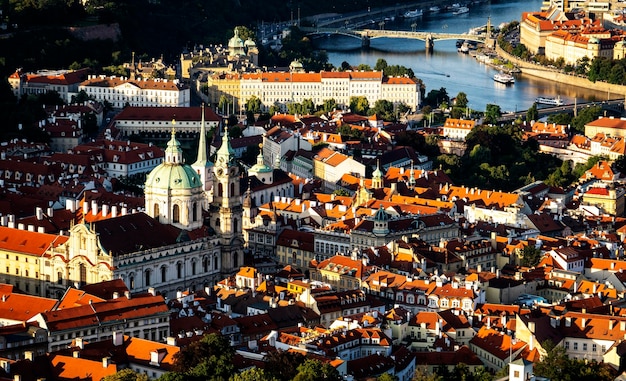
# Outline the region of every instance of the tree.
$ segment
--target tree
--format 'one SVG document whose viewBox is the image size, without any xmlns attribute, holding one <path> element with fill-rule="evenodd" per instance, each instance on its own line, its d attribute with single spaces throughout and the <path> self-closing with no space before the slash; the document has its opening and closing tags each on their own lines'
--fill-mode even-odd
<svg viewBox="0 0 626 381">
<path fill-rule="evenodd" d="M 398 377 L 389 373 L 385 373 L 380 376 L 376 378 L 376 381 L 398 381 Z"/>
<path fill-rule="evenodd" d="M 232 104 L 232 99 L 226 95 L 221 95 L 219 100 L 218 107 L 222 114 L 226 114 L 230 112 L 230 107 Z"/>
<path fill-rule="evenodd" d="M 131 369 L 123 369 L 112 375 L 106 376 L 101 381 L 148 381 L 148 376 L 144 373 L 138 373 Z"/>
<path fill-rule="evenodd" d="M 485 118 L 485 122 L 489 123 L 490 124 L 496 124 L 498 120 L 498 119 L 501 115 L 501 110 L 499 105 L 493 104 L 488 104 L 486 105 Z"/>
<path fill-rule="evenodd" d="M 329 98 L 331 99 L 326 99 L 324 100 L 321 108 L 322 108 L 322 111 L 327 112 L 331 112 L 336 109 L 337 106 L 336 101 L 334 98 Z"/>
<path fill-rule="evenodd" d="M 255 96 L 254 95 L 246 101 L 246 109 L 248 112 L 252 112 L 253 114 L 257 114 L 261 112 L 261 100 Z"/>
<path fill-rule="evenodd" d="M 392 102 L 384 99 L 380 99 L 375 102 L 373 109 L 372 107 L 368 112 L 368 115 L 373 115 L 375 114 L 381 117 L 385 121 L 393 121 L 397 118 L 394 113 L 394 106 Z"/>
<path fill-rule="evenodd" d="M 237 373 L 230 377 L 229 381 L 278 381 L 278 380 L 268 375 L 267 372 L 262 369 L 258 368 L 251 368 L 239 373 Z"/>
<path fill-rule="evenodd" d="M 531 107 L 527 110 L 526 116 L 526 120 L 530 123 L 533 121 L 537 121 L 539 118 L 538 110 L 537 108 L 537 104 L 535 103 L 533 103 Z"/>
<path fill-rule="evenodd" d="M 204 336 L 201 340 L 192 343 L 187 347 L 180 350 L 174 357 L 174 369 L 179 372 L 186 372 L 202 364 L 206 361 L 213 358 L 216 360 L 218 359 L 231 360 L 234 352 L 227 338 L 219 334 L 209 334 Z"/>
<path fill-rule="evenodd" d="M 459 92 L 456 97 L 456 101 L 455 106 L 461 108 L 466 108 L 468 104 L 468 101 L 467 94 L 463 92 Z"/>
<path fill-rule="evenodd" d="M 374 70 L 384 72 L 385 70 L 388 66 L 388 64 L 386 60 L 382 58 L 379 58 L 376 63 L 374 69 Z"/>
<path fill-rule="evenodd" d="M 521 266 L 531 267 L 536 266 L 539 262 L 541 258 L 541 250 L 531 245 L 526 245 L 522 251 Z"/>
<path fill-rule="evenodd" d="M 535 364 L 534 371 L 535 375 L 545 377 L 553 381 L 569 380 L 568 374 L 571 363 L 567 355 L 565 349 L 561 346 L 557 346 L 549 340 L 541 344 L 547 353 L 547 354 L 541 361 Z"/>
<path fill-rule="evenodd" d="M 350 105 L 350 109 L 355 113 L 361 115 L 367 115 L 369 108 L 369 103 L 368 99 L 364 96 L 352 96 L 349 103 Z"/>
<path fill-rule="evenodd" d="M 317 360 L 308 359 L 297 368 L 298 372 L 292 381 L 341 381 L 342 378 L 336 368 L 328 363 L 323 363 Z"/>
<path fill-rule="evenodd" d="M 278 350 L 280 351 L 274 351 L 269 353 L 266 359 L 267 363 L 266 372 L 269 377 L 282 381 L 290 381 L 295 377 L 298 372 L 298 368 L 305 360 L 305 356 L 299 353 Z"/>
<path fill-rule="evenodd" d="M 413 376 L 412 381 L 443 381 L 443 380 L 437 373 L 433 373 L 429 374 L 427 368 L 428 367 L 421 366 L 417 366 Z"/>
</svg>

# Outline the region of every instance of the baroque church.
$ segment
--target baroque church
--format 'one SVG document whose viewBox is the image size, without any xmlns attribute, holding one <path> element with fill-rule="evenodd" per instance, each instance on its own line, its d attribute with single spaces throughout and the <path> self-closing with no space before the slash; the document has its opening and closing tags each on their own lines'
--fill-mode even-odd
<svg viewBox="0 0 626 381">
<path fill-rule="evenodd" d="M 204 113 L 202 106 L 202 119 L 197 160 L 191 165 L 185 163 L 181 146 L 173 129 L 165 153 L 164 161 L 150 172 L 145 183 L 145 212 L 126 214 L 110 218 L 97 218 L 102 211 L 83 211 L 83 222 L 75 224 L 70 230 L 70 237 L 67 242 L 50 253 L 49 268 L 50 279 L 46 288 L 46 296 L 59 296 L 69 287 L 121 278 L 132 292 L 144 291 L 153 288 L 167 297 L 174 297 L 177 291 L 194 290 L 212 286 L 225 277 L 234 274 L 244 263 L 244 241 L 242 231 L 244 208 L 242 201 L 240 171 L 235 161 L 234 151 L 229 141 L 228 130 L 224 128 L 221 146 L 216 154 L 215 164 L 208 159 Z"/>
</svg>

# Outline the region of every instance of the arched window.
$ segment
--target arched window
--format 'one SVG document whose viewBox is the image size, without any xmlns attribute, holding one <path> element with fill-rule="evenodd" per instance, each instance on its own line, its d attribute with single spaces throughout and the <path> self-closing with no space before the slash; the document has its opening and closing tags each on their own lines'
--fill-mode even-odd
<svg viewBox="0 0 626 381">
<path fill-rule="evenodd" d="M 181 222 L 180 221 L 180 208 L 178 204 L 174 204 L 174 205 L 172 209 L 172 222 L 177 223 Z"/>
<path fill-rule="evenodd" d="M 192 205 L 192 221 L 194 221 L 194 222 L 198 220 L 198 215 L 197 204 L 195 201 Z"/>
<path fill-rule="evenodd" d="M 238 255 L 235 251 L 233 258 L 233 267 L 236 268 L 238 267 Z"/>
<path fill-rule="evenodd" d="M 129 276 L 129 286 L 131 290 L 135 288 L 134 277 L 134 275 L 132 274 L 130 275 Z"/>
<path fill-rule="evenodd" d="M 178 262 L 176 265 L 177 273 L 177 277 L 178 279 L 182 278 L 182 263 Z"/>
<path fill-rule="evenodd" d="M 156 220 L 159 221 L 159 216 L 160 210 L 159 212 L 159 207 L 158 203 L 155 203 L 153 207 L 153 215 Z"/>
<path fill-rule="evenodd" d="M 81 285 L 85 285 L 87 282 L 87 271 L 86 267 L 82 262 L 79 266 L 80 282 Z"/>
<path fill-rule="evenodd" d="M 161 272 L 161 282 L 166 282 L 167 280 L 167 270 L 166 266 L 163 266 L 160 268 Z"/>
<path fill-rule="evenodd" d="M 222 197 L 223 195 L 223 185 L 222 183 L 218 183 L 218 192 L 217 192 L 219 197 Z"/>
<path fill-rule="evenodd" d="M 221 223 L 219 218 L 218 217 L 215 221 L 215 229 L 216 231 L 220 231 L 221 229 Z"/>
<path fill-rule="evenodd" d="M 233 218 L 233 231 L 236 232 L 238 231 L 238 220 L 237 218 Z"/>
<path fill-rule="evenodd" d="M 264 196 L 265 195 L 261 194 L 260 199 L 260 205 L 263 205 L 264 203 Z"/>
<path fill-rule="evenodd" d="M 62 271 L 58 271 L 57 274 L 57 284 L 63 284 L 63 275 Z"/>
<path fill-rule="evenodd" d="M 151 284 L 151 271 L 150 269 L 146 269 L 144 273 L 144 282 L 145 286 L 150 286 Z"/>
<path fill-rule="evenodd" d="M 231 197 L 235 195 L 235 185 L 233 181 L 232 183 L 231 181 L 230 186 L 229 194 Z"/>
<path fill-rule="evenodd" d="M 191 265 L 191 271 L 192 275 L 196 275 L 196 260 L 192 260 Z"/>
<path fill-rule="evenodd" d="M 203 272 L 208 272 L 210 267 L 210 258 L 208 257 L 204 257 L 202 261 Z"/>
</svg>

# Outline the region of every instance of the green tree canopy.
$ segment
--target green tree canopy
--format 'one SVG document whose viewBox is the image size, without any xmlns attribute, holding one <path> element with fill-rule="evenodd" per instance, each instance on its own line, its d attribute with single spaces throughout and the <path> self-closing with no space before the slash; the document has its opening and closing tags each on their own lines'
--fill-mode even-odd
<svg viewBox="0 0 626 381">
<path fill-rule="evenodd" d="M 131 369 L 123 369 L 112 375 L 106 376 L 101 381 L 148 381 L 148 376 L 144 373 L 138 373 Z"/>
<path fill-rule="evenodd" d="M 364 96 L 352 96 L 350 99 L 350 107 L 351 111 L 357 114 L 362 115 L 367 115 L 367 114 L 369 110 L 369 103 L 368 99 Z"/>
</svg>

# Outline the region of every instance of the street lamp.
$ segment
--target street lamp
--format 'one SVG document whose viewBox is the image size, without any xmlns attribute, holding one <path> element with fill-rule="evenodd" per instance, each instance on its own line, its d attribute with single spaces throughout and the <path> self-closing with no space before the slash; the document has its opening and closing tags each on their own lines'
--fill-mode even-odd
<svg viewBox="0 0 626 381">
<path fill-rule="evenodd" d="M 415 22 L 411 24 L 412 32 L 415 32 L 416 31 L 417 23 Z"/>
<path fill-rule="evenodd" d="M 378 23 L 380 30 L 383 30 L 384 29 L 385 21 L 383 21 L 385 20 L 381 21 Z"/>
</svg>

